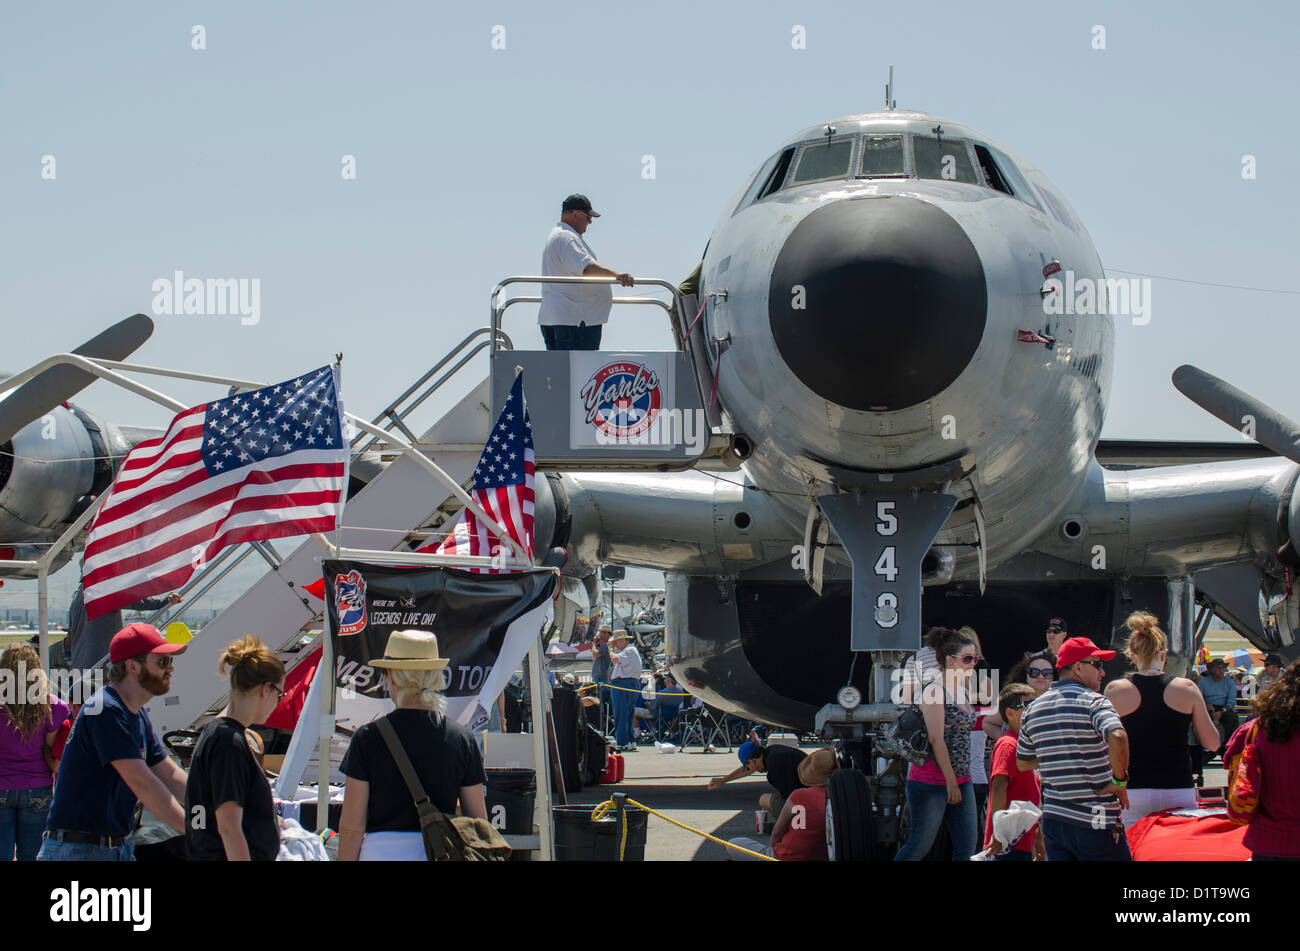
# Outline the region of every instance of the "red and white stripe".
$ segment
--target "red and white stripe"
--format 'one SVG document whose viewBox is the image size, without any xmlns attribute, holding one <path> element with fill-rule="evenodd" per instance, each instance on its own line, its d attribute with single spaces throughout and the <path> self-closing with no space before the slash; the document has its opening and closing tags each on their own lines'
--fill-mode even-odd
<svg viewBox="0 0 1300 951">
<path fill-rule="evenodd" d="M 494 518 L 525 551 L 530 561 L 533 556 L 533 540 L 535 477 L 534 450 L 527 448 L 524 455 L 524 482 L 487 489 L 475 489 L 470 495 L 486 513 Z M 491 556 L 499 553 L 513 562 L 516 558 L 513 550 L 484 524 L 472 511 L 466 509 L 449 534 L 440 544 L 424 546 L 420 551 L 446 555 Z M 484 573 L 501 573 L 499 569 L 477 568 L 472 570 Z"/>
<path fill-rule="evenodd" d="M 209 474 L 200 455 L 207 404 L 179 413 L 162 437 L 139 443 L 127 456 L 89 532 L 82 568 L 87 616 L 93 618 L 186 583 L 195 571 L 227 545 L 332 530 L 341 511 L 348 470 L 346 446 L 330 450 L 300 450 L 253 465 L 235 465 L 229 470 Z"/>
</svg>

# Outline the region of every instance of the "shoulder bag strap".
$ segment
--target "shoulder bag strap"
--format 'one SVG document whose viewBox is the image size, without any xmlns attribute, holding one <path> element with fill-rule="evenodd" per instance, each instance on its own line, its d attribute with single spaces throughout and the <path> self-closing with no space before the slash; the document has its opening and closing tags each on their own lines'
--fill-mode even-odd
<svg viewBox="0 0 1300 951">
<path fill-rule="evenodd" d="M 454 828 L 445 818 L 442 812 L 432 803 L 421 784 L 411 762 L 387 717 L 381 717 L 376 722 L 379 730 L 403 777 L 418 813 L 422 831 L 428 844 L 429 840 L 428 827 L 437 823 L 458 859 L 464 851 L 464 846 Z"/>
</svg>

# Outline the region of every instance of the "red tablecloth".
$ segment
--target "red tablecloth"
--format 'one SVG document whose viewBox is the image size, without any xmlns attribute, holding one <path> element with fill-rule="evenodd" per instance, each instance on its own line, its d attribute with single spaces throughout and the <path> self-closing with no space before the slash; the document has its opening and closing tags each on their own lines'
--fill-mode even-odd
<svg viewBox="0 0 1300 951">
<path fill-rule="evenodd" d="M 1143 817 L 1126 832 L 1134 861 L 1248 861 L 1252 853 L 1241 844 L 1247 827 L 1230 823 L 1222 806 L 1208 808 L 1169 810 Z"/>
</svg>

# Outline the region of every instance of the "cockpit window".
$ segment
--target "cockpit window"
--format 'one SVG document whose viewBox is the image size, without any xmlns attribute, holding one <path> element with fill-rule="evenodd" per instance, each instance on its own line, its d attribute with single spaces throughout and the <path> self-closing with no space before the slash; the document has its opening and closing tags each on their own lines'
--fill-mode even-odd
<svg viewBox="0 0 1300 951">
<path fill-rule="evenodd" d="M 975 184 L 979 182 L 971 165 L 965 141 L 955 139 L 916 136 L 914 140 L 914 153 L 917 177 L 924 179 L 935 179 Z"/>
<path fill-rule="evenodd" d="M 765 179 L 760 175 L 758 180 L 763 182 L 754 199 L 754 201 L 761 200 L 778 190 L 783 184 L 795 152 L 795 148 L 791 147 L 784 150 L 777 158 L 775 165 Z"/>
<path fill-rule="evenodd" d="M 905 177 L 906 173 L 903 139 L 901 135 L 868 135 L 863 138 L 863 144 L 859 175 L 863 177 Z"/>
<path fill-rule="evenodd" d="M 853 145 L 853 138 L 844 138 L 836 140 L 814 142 L 805 146 L 800 156 L 791 184 L 796 185 L 833 179 L 849 177 Z"/>
<path fill-rule="evenodd" d="M 988 154 L 995 163 L 1005 181 L 1010 187 L 1010 194 L 1042 212 L 1041 206 L 1033 195 L 1033 191 L 1012 159 L 1004 153 L 992 147 L 987 147 Z M 982 146 L 976 146 L 977 154 Z"/>
<path fill-rule="evenodd" d="M 749 186 L 737 205 L 734 213 L 746 207 L 754 201 L 759 191 L 767 184 L 778 161 L 781 156 L 780 152 L 770 157 L 760 168 Z"/>
</svg>

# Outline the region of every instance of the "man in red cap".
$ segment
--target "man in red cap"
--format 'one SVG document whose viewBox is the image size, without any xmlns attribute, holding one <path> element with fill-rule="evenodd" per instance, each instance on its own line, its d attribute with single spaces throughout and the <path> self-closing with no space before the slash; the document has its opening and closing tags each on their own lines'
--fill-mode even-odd
<svg viewBox="0 0 1300 951">
<path fill-rule="evenodd" d="M 109 685 L 93 695 L 81 709 L 65 749 L 38 861 L 133 861 L 133 843 L 128 839 L 134 827 L 136 804 L 140 802 L 163 821 L 183 834 L 185 818 L 180 802 L 185 798 L 186 773 L 167 757 L 144 708 L 149 699 L 168 693 L 174 655 L 185 650 L 183 645 L 168 643 L 152 625 L 134 622 L 117 633 L 110 643 Z"/>
<path fill-rule="evenodd" d="M 1067 639 L 1061 644 L 1056 663 L 1061 677 L 1028 706 L 1023 716 L 1016 754 L 1019 770 L 1039 769 L 1042 782 L 1042 828 L 1048 861 L 1126 861 L 1132 859 L 1120 818 L 1121 808 L 1127 808 L 1129 739 L 1112 704 L 1098 692 L 1103 678 L 1102 663 L 1115 657 L 1115 652 L 1098 648 L 1089 638 L 1078 636 Z"/>
</svg>

